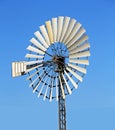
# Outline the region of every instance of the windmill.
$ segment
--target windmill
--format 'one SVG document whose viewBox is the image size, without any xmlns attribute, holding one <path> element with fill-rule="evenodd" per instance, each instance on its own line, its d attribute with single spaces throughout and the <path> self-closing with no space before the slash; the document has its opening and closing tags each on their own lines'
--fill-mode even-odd
<svg viewBox="0 0 115 130">
<path fill-rule="evenodd" d="M 55 98 L 58 102 L 59 126 L 59 130 L 66 130 L 66 107 L 65 103 L 66 95 L 67 95 L 71 94 L 73 89 L 77 89 L 78 87 L 78 83 L 83 81 L 83 77 L 86 73 L 86 69 L 87 65 L 89 65 L 88 57 L 90 56 L 90 50 L 89 52 L 90 45 L 88 42 L 88 36 L 86 35 L 86 31 L 79 22 L 72 18 L 68 17 L 58 16 L 60 17 L 53 18 L 50 20 L 45 22 L 45 24 L 40 26 L 38 31 L 37 31 L 33 34 L 36 36 L 30 39 L 31 44 L 27 48 L 28 52 L 25 57 L 28 59 L 25 61 L 16 62 L 12 62 L 12 76 L 14 77 L 21 76 L 27 74 L 28 74 L 27 80 L 31 80 L 30 81 L 29 87 L 31 87 L 33 91 L 33 93 L 36 93 L 38 97 L 43 97 L 43 100 L 47 99 L 51 102 Z"/>
</svg>

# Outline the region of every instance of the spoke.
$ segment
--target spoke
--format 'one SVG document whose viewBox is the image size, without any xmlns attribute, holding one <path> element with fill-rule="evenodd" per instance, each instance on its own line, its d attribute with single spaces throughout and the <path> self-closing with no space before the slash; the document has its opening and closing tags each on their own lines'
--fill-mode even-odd
<svg viewBox="0 0 115 130">
<path fill-rule="evenodd" d="M 45 53 L 51 57 L 53 56 L 47 52 Z"/>
<path fill-rule="evenodd" d="M 55 45 L 54 43 L 51 47 L 52 51 L 54 54 L 55 55 L 56 55 L 56 51 L 57 51 L 55 47 Z"/>
</svg>

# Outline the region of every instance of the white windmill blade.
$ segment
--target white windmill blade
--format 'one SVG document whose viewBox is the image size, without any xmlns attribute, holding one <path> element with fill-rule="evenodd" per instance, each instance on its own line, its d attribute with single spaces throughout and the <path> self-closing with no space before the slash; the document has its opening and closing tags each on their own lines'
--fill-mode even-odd
<svg viewBox="0 0 115 130">
<path fill-rule="evenodd" d="M 54 78 L 52 78 L 52 82 L 50 90 L 50 101 L 52 101 L 52 97 L 53 89 L 54 82 Z"/>
<path fill-rule="evenodd" d="M 35 92 L 41 83 L 41 79 L 39 82 L 33 90 L 33 93 L 35 93 Z"/>
<path fill-rule="evenodd" d="M 50 42 L 48 34 L 46 29 L 44 25 L 43 25 L 39 27 L 42 34 L 44 36 L 45 40 L 50 47 Z"/>
<path fill-rule="evenodd" d="M 25 79 L 28 80 L 29 80 L 39 72 L 39 70 L 35 72 Z"/>
<path fill-rule="evenodd" d="M 44 61 L 42 60 L 37 60 L 35 61 L 31 61 L 25 62 L 25 65 L 29 65 L 33 64 L 42 63 Z"/>
<path fill-rule="evenodd" d="M 47 95 L 48 89 L 48 84 L 46 88 L 46 89 L 43 100 L 45 100 Z"/>
<path fill-rule="evenodd" d="M 69 52 L 69 54 L 73 54 L 87 49 L 90 48 L 90 44 L 88 43 L 86 43 L 80 46 L 76 47 L 73 47 L 77 49 L 73 49 L 75 50 Z"/>
<path fill-rule="evenodd" d="M 24 57 L 29 58 L 35 58 L 42 59 L 44 56 L 32 54 L 26 54 L 26 56 Z"/>
<path fill-rule="evenodd" d="M 88 36 L 86 35 L 84 35 L 74 43 L 73 44 L 68 46 L 69 51 L 72 51 L 76 49 L 75 47 L 78 46 L 84 42 L 88 40 Z"/>
<path fill-rule="evenodd" d="M 72 74 L 80 81 L 82 82 L 83 78 L 71 69 L 68 67 L 65 68 Z"/>
<path fill-rule="evenodd" d="M 38 98 L 42 92 L 43 89 L 45 85 L 47 78 L 43 81 L 45 82 L 43 83 L 41 88 L 38 94 Z"/>
<path fill-rule="evenodd" d="M 46 88 L 46 89 L 43 100 L 47 99 L 46 98 L 49 86 L 48 86 L 51 81 L 49 80 L 48 79 L 48 84 Z"/>
<path fill-rule="evenodd" d="M 73 59 L 69 59 L 69 62 L 72 63 L 81 64 L 85 65 L 89 65 L 89 61 L 87 60 L 82 60 L 76 59 L 78 60 Z"/>
<path fill-rule="evenodd" d="M 45 82 L 44 82 L 38 94 L 38 98 L 39 98 L 41 94 L 45 84 Z"/>
<path fill-rule="evenodd" d="M 71 19 L 66 33 L 62 42 L 65 43 L 66 40 L 70 34 L 76 22 L 76 20 L 75 19 Z"/>
<path fill-rule="evenodd" d="M 65 73 L 68 78 L 76 89 L 78 88 L 78 86 L 74 80 L 70 77 L 68 73 L 64 70 Z"/>
<path fill-rule="evenodd" d="M 80 23 L 76 23 L 76 24 L 71 33 L 68 37 L 65 43 L 68 44 L 70 41 L 75 35 L 78 31 L 80 29 L 81 25 Z"/>
<path fill-rule="evenodd" d="M 53 87 L 49 88 L 51 89 L 50 92 L 50 101 L 51 103 L 52 99 Z"/>
<path fill-rule="evenodd" d="M 36 66 L 26 70 L 25 73 L 27 73 L 37 68 L 42 66 L 43 64 Z"/>
<path fill-rule="evenodd" d="M 29 87 L 33 87 L 31 86 L 40 78 L 39 77 L 35 78 L 32 82 L 33 83 L 30 83 Z"/>
<path fill-rule="evenodd" d="M 69 85 L 66 80 L 64 75 L 63 74 L 62 72 L 62 76 L 66 85 L 67 90 L 70 95 L 72 92 Z"/>
<path fill-rule="evenodd" d="M 86 31 L 84 28 L 81 28 L 71 41 L 70 41 L 68 45 L 67 43 L 67 48 L 68 48 L 76 42 Z"/>
<path fill-rule="evenodd" d="M 42 70 L 42 68 L 41 68 L 35 72 L 27 77 L 26 80 L 29 80 Z M 36 66 L 36 68 L 32 67 L 35 69 L 39 66 Z"/>
<path fill-rule="evenodd" d="M 57 41 L 61 40 L 60 39 L 62 30 L 64 17 L 60 16 L 59 15 L 58 19 L 57 32 Z"/>
<path fill-rule="evenodd" d="M 43 76 L 42 75 L 44 75 L 44 70 L 42 73 L 33 80 L 29 86 L 30 87 L 42 76 L 43 79 Z"/>
<path fill-rule="evenodd" d="M 57 40 L 56 41 L 57 37 L 57 18 L 52 18 L 52 25 L 53 37 L 55 43 Z"/>
<path fill-rule="evenodd" d="M 58 77 L 56 75 L 56 99 L 58 102 Z"/>
<path fill-rule="evenodd" d="M 63 99 L 65 99 L 65 94 L 64 90 L 61 79 L 60 75 L 59 74 L 59 78 L 61 90 Z"/>
<path fill-rule="evenodd" d="M 85 74 L 86 74 L 86 69 L 79 66 L 74 65 L 70 63 L 68 63 L 68 66 L 76 70 Z"/>
<path fill-rule="evenodd" d="M 90 56 L 90 51 L 83 51 L 85 52 L 81 52 L 74 54 L 70 54 L 69 58 L 75 58 L 86 57 Z"/>
<path fill-rule="evenodd" d="M 45 22 L 48 33 L 48 35 L 50 40 L 50 44 L 52 44 L 54 42 L 53 37 L 53 33 L 51 23 L 51 21 L 47 21 Z"/>
<path fill-rule="evenodd" d="M 35 46 L 39 48 L 43 51 L 44 51 L 45 53 L 46 49 L 45 47 L 40 44 L 42 43 L 40 43 L 34 38 L 32 38 L 31 40 L 30 38 L 30 42 L 34 44 Z"/>
<path fill-rule="evenodd" d="M 29 45 L 27 48 L 27 50 L 38 53 L 39 54 L 45 55 L 44 54 L 46 53 L 42 51 L 37 48 L 34 47 Z"/>
<path fill-rule="evenodd" d="M 46 48 L 48 48 L 49 47 L 48 42 L 47 44 L 45 40 L 39 31 L 36 31 L 34 34 L 44 46 Z"/>
<path fill-rule="evenodd" d="M 69 24 L 70 18 L 71 17 L 65 17 L 64 20 L 62 31 L 61 38 L 60 37 L 60 41 L 61 43 L 65 35 Z"/>
<path fill-rule="evenodd" d="M 33 94 L 35 92 L 41 83 L 43 79 L 45 74 L 44 75 L 44 71 L 39 77 L 40 78 L 41 77 L 40 81 L 39 82 L 35 87 L 33 90 Z M 43 76 L 42 77 L 42 75 L 43 75 Z"/>
</svg>

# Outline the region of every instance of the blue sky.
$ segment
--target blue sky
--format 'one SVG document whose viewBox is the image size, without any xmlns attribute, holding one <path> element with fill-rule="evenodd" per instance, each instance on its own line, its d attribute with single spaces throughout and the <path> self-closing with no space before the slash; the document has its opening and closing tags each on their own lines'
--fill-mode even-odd
<svg viewBox="0 0 115 130">
<path fill-rule="evenodd" d="M 56 1 L 50 0 L 38 0 L 21 0 L 17 1 L 13 0 L 0 0 L 0 43 L 1 47 L 0 52 L 1 59 L 0 70 L 0 112 L 0 130 L 22 130 L 26 129 L 30 130 L 35 129 L 41 129 L 45 130 L 48 129 L 52 130 L 54 129 L 58 129 L 58 103 L 54 100 L 51 104 L 48 100 L 44 102 L 41 97 L 38 99 L 36 95 L 32 93 L 32 90 L 28 87 L 29 83 L 26 79 L 26 76 L 15 78 L 11 78 L 11 61 L 20 61 L 25 60 L 24 57 L 27 51 L 26 48 L 29 44 L 29 40 L 33 35 L 40 25 L 44 24 L 45 21 L 58 16 L 69 16 L 78 20 L 83 26 L 87 30 L 87 34 L 89 37 L 89 41 L 91 45 L 91 50 L 90 65 L 87 69 L 87 73 L 84 79 L 84 82 L 79 84 L 79 89 L 73 92 L 72 96 L 67 96 L 66 104 L 67 106 L 67 130 L 75 129 L 78 130 L 98 130 L 115 130 L 115 68 L 115 2 L 112 0 L 60 0 Z"/>
</svg>

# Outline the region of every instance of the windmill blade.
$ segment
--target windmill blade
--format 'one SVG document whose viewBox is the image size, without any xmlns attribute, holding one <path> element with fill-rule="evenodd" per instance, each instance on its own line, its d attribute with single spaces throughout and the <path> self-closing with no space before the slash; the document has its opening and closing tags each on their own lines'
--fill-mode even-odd
<svg viewBox="0 0 115 130">
<path fill-rule="evenodd" d="M 46 49 L 45 47 L 40 44 L 42 43 L 40 43 L 34 38 L 32 38 L 31 40 L 30 38 L 30 42 L 34 44 L 35 46 L 39 48 L 43 51 L 44 51 L 45 53 Z"/>
<path fill-rule="evenodd" d="M 75 19 L 71 19 L 70 22 L 69 26 L 68 27 L 67 31 L 62 42 L 65 43 L 66 40 L 70 34 L 76 22 L 76 20 Z"/>
<path fill-rule="evenodd" d="M 44 56 L 37 55 L 33 54 L 26 54 L 25 58 L 35 58 L 42 59 Z"/>
<path fill-rule="evenodd" d="M 75 82 L 69 75 L 64 69 L 64 71 L 65 73 L 68 78 L 76 89 L 78 88 L 78 86 Z"/>
<path fill-rule="evenodd" d="M 40 78 L 43 74 L 44 76 L 44 70 L 39 77 L 38 75 L 37 78 L 34 79 L 29 86 L 30 88 L 38 79 L 42 79 Z"/>
<path fill-rule="evenodd" d="M 73 45 L 80 37 L 83 37 L 81 36 L 85 33 L 85 29 L 83 28 L 82 27 L 79 31 L 69 43 L 68 43 L 67 47 L 70 51 L 69 47 Z"/>
<path fill-rule="evenodd" d="M 69 62 L 72 63 L 81 64 L 85 65 L 89 65 L 89 61 L 87 60 L 77 60 L 69 59 Z"/>
<path fill-rule="evenodd" d="M 33 87 L 31 86 L 40 78 L 38 77 L 36 78 L 35 78 L 29 86 L 29 87 Z"/>
<path fill-rule="evenodd" d="M 52 25 L 53 37 L 55 43 L 57 40 L 57 18 L 52 18 Z"/>
<path fill-rule="evenodd" d="M 66 85 L 67 90 L 70 95 L 72 92 L 69 85 L 68 84 L 62 72 L 62 76 Z"/>
<path fill-rule="evenodd" d="M 56 99 L 58 102 L 58 77 L 56 75 Z"/>
<path fill-rule="evenodd" d="M 40 96 L 44 87 L 46 83 L 47 77 L 44 81 L 44 83 L 43 83 L 41 88 L 38 94 L 38 98 Z"/>
<path fill-rule="evenodd" d="M 53 89 L 54 82 L 54 78 L 52 76 L 52 84 L 50 90 L 50 101 L 52 101 L 52 97 Z"/>
<path fill-rule="evenodd" d="M 85 74 L 86 74 L 86 69 L 79 66 L 74 65 L 70 63 L 68 63 L 68 66 L 76 70 Z"/>
<path fill-rule="evenodd" d="M 80 81 L 82 82 L 82 77 L 75 72 L 73 70 L 68 67 L 65 68 L 72 74 Z"/>
<path fill-rule="evenodd" d="M 34 67 L 30 69 L 28 69 L 24 72 L 27 73 L 37 68 L 38 66 Z"/>
<path fill-rule="evenodd" d="M 60 39 L 61 34 L 62 30 L 64 17 L 60 16 L 59 15 L 58 19 L 57 32 L 57 41 L 61 40 Z"/>
<path fill-rule="evenodd" d="M 70 41 L 75 35 L 78 31 L 80 29 L 81 25 L 80 23 L 76 23 L 76 24 L 71 33 L 68 37 L 66 41 L 65 42 L 67 45 Z"/>
<path fill-rule="evenodd" d="M 42 55 L 46 53 L 34 47 L 29 45 L 27 48 L 27 50 L 38 53 L 38 54 L 42 54 Z"/>
<path fill-rule="evenodd" d="M 60 37 L 60 42 L 62 42 L 67 30 L 69 24 L 70 18 L 71 17 L 65 17 L 63 26 L 62 30 L 61 39 Z"/>
<path fill-rule="evenodd" d="M 27 73 L 37 68 L 42 66 L 43 64 L 36 66 L 26 70 L 25 73 Z"/>
<path fill-rule="evenodd" d="M 48 32 L 49 40 L 50 38 L 50 43 L 51 43 L 55 42 L 53 40 L 53 33 L 51 23 L 51 21 L 46 21 L 46 27 Z"/>
<path fill-rule="evenodd" d="M 43 25 L 39 27 L 41 32 L 44 37 L 46 42 L 47 42 L 48 46 L 50 46 L 50 42 L 48 34 L 46 29 L 44 25 Z"/>
<path fill-rule="evenodd" d="M 43 100 L 47 99 L 46 98 L 49 86 L 48 86 L 51 81 L 49 80 L 48 79 L 48 84 L 46 88 L 46 89 Z"/>
<path fill-rule="evenodd" d="M 67 44 L 67 48 L 68 48 L 76 42 L 86 31 L 84 28 L 81 28 L 71 41 Z"/>
<path fill-rule="evenodd" d="M 43 72 L 39 77 L 40 78 L 41 76 L 40 82 L 39 80 L 39 84 L 38 82 L 37 84 L 33 90 L 33 94 L 35 92 L 41 83 L 44 78 L 45 75 L 47 75 Z"/>
<path fill-rule="evenodd" d="M 41 83 L 41 79 L 38 84 L 37 84 L 33 90 L 33 93 L 35 93 L 35 92 Z"/>
<path fill-rule="evenodd" d="M 39 31 L 36 31 L 34 34 L 44 46 L 46 48 L 47 48 L 49 47 L 48 42 L 47 44 L 43 37 L 40 33 Z"/>
<path fill-rule="evenodd" d="M 53 87 L 51 87 L 50 90 L 50 101 L 51 103 L 52 99 Z"/>
<path fill-rule="evenodd" d="M 64 90 L 61 79 L 60 75 L 59 74 L 59 78 L 61 90 L 63 99 L 65 99 L 65 95 Z"/>
<path fill-rule="evenodd" d="M 26 80 L 29 80 L 42 70 L 42 68 L 41 68 L 26 78 Z M 39 66 L 35 66 L 37 67 L 33 69 L 35 69 Z"/>
<path fill-rule="evenodd" d="M 48 89 L 48 86 L 47 86 L 44 96 L 43 100 L 47 99 L 46 98 L 47 93 Z"/>
<path fill-rule="evenodd" d="M 28 77 L 27 78 L 26 80 L 29 80 L 39 72 L 41 70 L 36 71 L 36 72 L 32 74 Z"/>
<path fill-rule="evenodd" d="M 74 49 L 74 50 L 69 52 L 69 54 L 73 54 L 78 52 L 83 51 L 89 48 L 90 48 L 90 44 L 88 43 L 86 43 L 80 46 L 76 47 L 76 49 Z M 75 47 L 74 46 L 74 48 L 75 48 Z"/>
<path fill-rule="evenodd" d="M 44 61 L 42 60 L 36 60 L 38 61 L 33 61 L 25 62 L 26 65 L 30 65 L 34 64 L 41 63 Z"/>
<path fill-rule="evenodd" d="M 69 58 L 75 58 L 86 57 L 90 56 L 90 51 L 83 51 L 85 52 L 81 52 L 74 54 L 70 54 Z"/>
<path fill-rule="evenodd" d="M 68 46 L 68 48 L 70 52 L 76 49 L 75 47 L 79 46 L 81 44 L 87 40 L 88 38 L 88 36 L 86 35 L 84 35 L 74 43 L 72 45 Z"/>
</svg>

